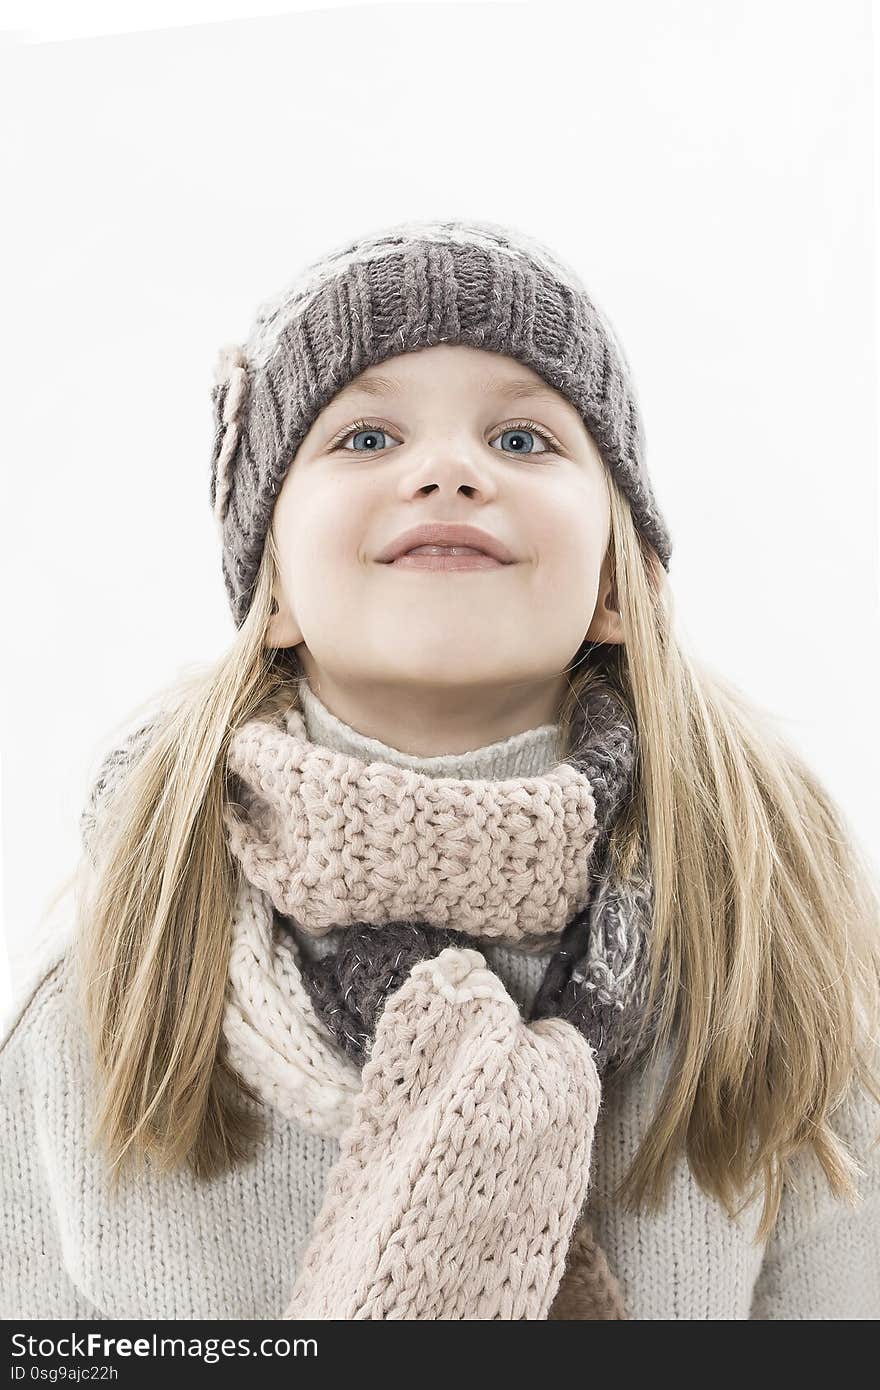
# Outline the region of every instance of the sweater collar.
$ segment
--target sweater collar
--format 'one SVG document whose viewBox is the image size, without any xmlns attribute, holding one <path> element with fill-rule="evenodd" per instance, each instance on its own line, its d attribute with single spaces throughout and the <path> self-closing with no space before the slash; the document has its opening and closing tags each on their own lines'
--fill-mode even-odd
<svg viewBox="0 0 880 1390">
<path fill-rule="evenodd" d="M 407 768 L 430 776 L 496 780 L 515 777 L 541 776 L 560 762 L 558 723 L 546 724 L 459 754 L 444 754 L 426 757 L 411 755 L 381 741 L 364 735 L 334 715 L 310 687 L 304 676 L 299 682 L 298 693 L 308 737 L 312 742 L 359 759 L 365 763 L 381 762 Z"/>
</svg>

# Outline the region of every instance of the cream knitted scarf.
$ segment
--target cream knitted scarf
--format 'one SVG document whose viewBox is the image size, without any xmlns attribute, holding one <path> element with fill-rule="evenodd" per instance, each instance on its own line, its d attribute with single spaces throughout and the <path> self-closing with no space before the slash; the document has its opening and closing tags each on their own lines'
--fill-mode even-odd
<svg viewBox="0 0 880 1390">
<path fill-rule="evenodd" d="M 259 1095 L 310 1130 L 340 1138 L 340 1149 L 286 1314 L 290 1318 L 540 1319 L 557 1316 L 624 1317 L 615 1281 L 580 1217 L 589 1187 L 590 1161 L 605 1066 L 646 1041 L 641 1028 L 648 963 L 650 880 L 643 863 L 631 883 L 617 884 L 604 866 L 609 830 L 631 794 L 635 747 L 633 724 L 622 701 L 604 685 L 589 692 L 575 754 L 544 775 L 498 780 L 439 778 L 382 762 L 367 762 L 309 741 L 301 712 L 293 705 L 281 716 L 250 721 L 233 734 L 228 757 L 226 821 L 229 848 L 239 867 L 224 1033 L 231 1062 Z M 527 1021 L 478 948 L 489 941 L 532 952 L 556 949 Z M 299 950 L 291 923 L 312 938 L 335 932 L 342 942 L 333 954 L 311 959 Z M 588 1313 L 559 1311 L 579 1281 L 588 1285 Z"/>
</svg>

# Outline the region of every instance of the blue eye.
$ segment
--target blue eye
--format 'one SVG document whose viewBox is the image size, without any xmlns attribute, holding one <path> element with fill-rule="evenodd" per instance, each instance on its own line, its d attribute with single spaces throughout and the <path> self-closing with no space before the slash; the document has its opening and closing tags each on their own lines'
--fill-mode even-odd
<svg viewBox="0 0 880 1390">
<path fill-rule="evenodd" d="M 511 437 L 514 442 L 503 447 L 502 452 L 514 454 L 541 454 L 558 452 L 559 447 L 555 439 L 533 421 L 525 420 L 506 426 L 495 438 Z M 380 425 L 359 418 L 349 426 L 344 433 L 336 437 L 329 446 L 331 452 L 342 450 L 349 452 L 377 453 L 386 451 L 388 445 L 376 441 L 394 439 L 389 431 Z M 534 439 L 539 439 L 544 447 L 535 450 Z M 356 441 L 361 437 L 365 447 L 358 447 Z M 355 443 L 353 448 L 348 448 L 347 442 L 351 438 Z"/>
<path fill-rule="evenodd" d="M 506 427 L 498 437 L 503 440 L 505 436 L 512 436 L 514 440 L 528 440 L 529 436 L 542 440 L 548 447 L 538 450 L 538 453 L 553 452 L 553 442 L 547 434 L 531 422 L 522 422 L 524 423 Z M 505 451 L 530 454 L 536 452 L 535 447 L 509 444 L 503 447 Z"/>
<path fill-rule="evenodd" d="M 391 439 L 389 432 L 377 425 L 371 425 L 366 421 L 358 420 L 342 435 L 337 438 L 331 446 L 331 450 L 342 448 L 347 440 L 353 437 L 355 441 L 362 436 L 366 441 L 366 447 L 360 448 L 347 449 L 348 452 L 383 452 L 385 446 L 376 446 L 374 442 L 378 437 Z"/>
</svg>

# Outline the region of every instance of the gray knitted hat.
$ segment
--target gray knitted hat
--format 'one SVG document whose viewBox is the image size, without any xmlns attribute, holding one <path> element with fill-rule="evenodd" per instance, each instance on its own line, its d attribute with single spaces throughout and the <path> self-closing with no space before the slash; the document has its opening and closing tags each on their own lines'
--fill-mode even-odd
<svg viewBox="0 0 880 1390">
<path fill-rule="evenodd" d="M 215 421 L 211 474 L 211 504 L 221 532 L 223 576 L 237 628 L 246 620 L 276 497 L 301 442 L 332 397 L 363 370 L 392 356 L 447 341 L 505 354 L 532 368 L 575 407 L 631 507 L 634 522 L 668 569 L 672 541 L 654 498 L 645 463 L 644 432 L 628 361 L 611 325 L 575 273 L 546 246 L 519 230 L 490 221 L 419 220 L 388 227 L 337 246 L 260 307 L 245 345 L 226 344 L 218 353 L 212 397 Z"/>
</svg>

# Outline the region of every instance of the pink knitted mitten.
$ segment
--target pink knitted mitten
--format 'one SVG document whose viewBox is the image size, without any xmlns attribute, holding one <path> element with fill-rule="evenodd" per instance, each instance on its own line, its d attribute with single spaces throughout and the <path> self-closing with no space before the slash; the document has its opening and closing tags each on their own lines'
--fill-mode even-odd
<svg viewBox="0 0 880 1390">
<path fill-rule="evenodd" d="M 570 1023 L 554 1017 L 525 1024 L 513 999 L 477 950 L 448 947 L 434 958 L 420 961 L 382 1009 L 350 1127 L 346 1131 L 285 1317 L 331 1319 L 545 1319 L 559 1287 L 572 1234 L 588 1190 L 592 1144 L 602 1090 L 589 1043 Z"/>
</svg>

